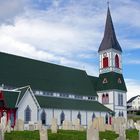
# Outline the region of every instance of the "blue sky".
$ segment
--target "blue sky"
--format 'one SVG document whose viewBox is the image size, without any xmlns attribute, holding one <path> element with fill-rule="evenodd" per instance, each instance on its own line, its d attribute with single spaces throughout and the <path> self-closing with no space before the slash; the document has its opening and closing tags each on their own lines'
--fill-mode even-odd
<svg viewBox="0 0 140 140">
<path fill-rule="evenodd" d="M 100 44 L 103 36 L 106 17 L 107 7 L 107 0 L 39 0 L 11 0 L 0 0 L 0 51 L 22 56 L 40 60 L 57 64 L 86 70 L 88 74 L 98 76 L 98 55 L 97 51 Z M 137 0 L 114 0 L 110 2 L 110 8 L 115 29 L 118 40 L 123 50 L 123 72 L 125 80 L 127 85 L 128 91 L 128 99 L 140 93 L 140 38 L 140 2 Z"/>
</svg>

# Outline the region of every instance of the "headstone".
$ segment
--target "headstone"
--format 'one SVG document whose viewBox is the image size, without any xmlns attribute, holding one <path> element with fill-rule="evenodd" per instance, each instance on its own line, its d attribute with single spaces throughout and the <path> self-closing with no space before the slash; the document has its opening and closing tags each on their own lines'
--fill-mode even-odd
<svg viewBox="0 0 140 140">
<path fill-rule="evenodd" d="M 40 140 L 48 140 L 48 135 L 47 131 L 44 127 L 42 128 L 41 129 L 39 132 L 40 132 Z"/>
<path fill-rule="evenodd" d="M 38 123 L 34 123 L 34 130 L 39 130 Z"/>
<path fill-rule="evenodd" d="M 29 124 L 29 131 L 34 131 L 35 127 L 34 128 L 34 124 Z"/>
<path fill-rule="evenodd" d="M 89 121 L 88 124 L 87 128 L 89 129 L 93 124 L 93 121 Z"/>
<path fill-rule="evenodd" d="M 23 131 L 24 129 L 24 124 L 23 120 L 19 119 L 17 121 L 17 130 L 19 131 Z"/>
<path fill-rule="evenodd" d="M 8 120 L 8 123 L 6 127 L 6 130 L 9 134 L 11 131 L 11 122 L 12 121 Z"/>
<path fill-rule="evenodd" d="M 110 131 L 112 131 L 113 130 L 112 125 L 106 124 L 105 126 L 105 130 Z"/>
<path fill-rule="evenodd" d="M 134 123 L 135 122 L 131 119 L 129 120 L 128 121 L 129 125 L 131 129 L 134 129 L 135 128 Z"/>
<path fill-rule="evenodd" d="M 126 136 L 125 132 L 126 128 L 125 129 L 124 125 L 121 125 L 120 127 L 119 140 L 126 140 Z"/>
<path fill-rule="evenodd" d="M 96 130 L 92 124 L 91 126 L 88 130 L 87 128 L 87 140 L 99 140 L 99 131 L 97 129 Z"/>
<path fill-rule="evenodd" d="M 81 126 L 80 124 L 80 120 L 78 119 L 76 119 L 75 122 L 74 127 L 75 125 L 75 130 L 80 130 Z"/>
<path fill-rule="evenodd" d="M 64 120 L 62 125 L 62 129 L 65 130 L 72 130 L 72 122 L 70 121 Z M 78 130 L 83 130 L 83 127 L 81 126 L 79 120 L 76 125 L 76 122 L 75 125 L 75 129 Z"/>
<path fill-rule="evenodd" d="M 57 133 L 57 119 L 55 118 L 53 118 L 51 124 L 51 132 L 53 133 Z"/>
<path fill-rule="evenodd" d="M 39 121 L 37 122 L 38 128 L 38 130 L 41 130 L 42 129 L 42 125 L 41 121 Z"/>
<path fill-rule="evenodd" d="M 99 130 L 99 127 L 98 118 L 96 117 L 93 122 L 93 127 L 98 130 Z"/>
<path fill-rule="evenodd" d="M 2 117 L 1 118 L 1 127 L 3 132 L 7 131 L 6 130 L 6 124 L 7 120 L 6 113 L 4 112 Z"/>
<path fill-rule="evenodd" d="M 68 130 L 69 128 L 68 129 L 69 125 L 68 123 L 70 123 L 66 120 L 64 120 L 62 126 L 63 131 L 64 130 Z"/>
<path fill-rule="evenodd" d="M 2 129 L 0 129 L 0 140 L 4 140 L 4 131 L 3 133 Z"/>
<path fill-rule="evenodd" d="M 69 124 L 69 130 L 73 130 L 72 121 L 70 121 Z"/>
<path fill-rule="evenodd" d="M 103 117 L 99 117 L 97 118 L 98 120 L 99 131 L 105 131 L 105 127 L 104 118 Z"/>
<path fill-rule="evenodd" d="M 121 120 L 118 116 L 117 118 L 113 118 L 113 131 L 115 131 L 118 135 L 120 132 Z"/>
</svg>

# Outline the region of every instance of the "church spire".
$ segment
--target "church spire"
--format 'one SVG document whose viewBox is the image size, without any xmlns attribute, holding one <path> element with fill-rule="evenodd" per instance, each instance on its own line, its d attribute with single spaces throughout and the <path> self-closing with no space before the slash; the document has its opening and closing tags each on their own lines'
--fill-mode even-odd
<svg viewBox="0 0 140 140">
<path fill-rule="evenodd" d="M 113 24 L 110 12 L 109 5 L 108 6 L 107 15 L 105 28 L 104 35 L 103 39 L 101 43 L 98 51 L 100 52 L 101 51 L 109 49 L 114 49 L 119 51 L 122 52 L 122 50 L 117 40 Z"/>
</svg>

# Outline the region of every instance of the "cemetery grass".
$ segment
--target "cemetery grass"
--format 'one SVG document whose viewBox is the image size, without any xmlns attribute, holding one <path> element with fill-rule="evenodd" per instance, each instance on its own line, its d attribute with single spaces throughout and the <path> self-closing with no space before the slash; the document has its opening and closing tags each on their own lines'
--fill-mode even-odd
<svg viewBox="0 0 140 140">
<path fill-rule="evenodd" d="M 126 137 L 127 139 L 132 140 L 138 140 L 139 139 L 138 136 L 138 130 L 134 129 L 129 129 L 131 130 L 126 130 L 126 135 L 127 133 Z"/>
<path fill-rule="evenodd" d="M 134 116 L 136 115 L 132 116 L 128 116 L 128 119 L 132 119 L 134 122 L 135 120 L 135 122 L 140 120 L 140 115 L 138 116 Z"/>
<path fill-rule="evenodd" d="M 51 140 L 86 140 L 86 131 L 78 131 L 62 130 L 58 130 L 58 133 L 54 134 L 53 135 L 49 129 L 48 131 L 48 139 Z M 39 140 L 39 131 L 14 131 L 10 133 L 5 133 L 5 140 Z M 113 133 L 115 132 L 109 131 L 105 131 L 107 132 L 100 132 L 100 140 L 106 139 L 109 140 L 115 140 L 118 136 L 118 134 Z M 127 138 L 129 138 L 129 140 L 138 140 L 138 131 L 136 130 L 129 130 L 125 131 L 127 132 Z"/>
</svg>

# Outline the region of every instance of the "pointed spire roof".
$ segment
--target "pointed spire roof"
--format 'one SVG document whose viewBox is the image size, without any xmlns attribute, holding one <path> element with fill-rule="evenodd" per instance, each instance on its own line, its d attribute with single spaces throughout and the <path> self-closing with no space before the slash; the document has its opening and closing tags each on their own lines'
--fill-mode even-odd
<svg viewBox="0 0 140 140">
<path fill-rule="evenodd" d="M 111 16 L 109 7 L 108 6 L 107 14 L 106 23 L 105 27 L 104 36 L 99 48 L 98 52 L 109 49 L 111 49 L 111 48 L 122 52 L 122 50 L 120 46 L 118 41 L 117 40 L 113 24 Z"/>
</svg>

